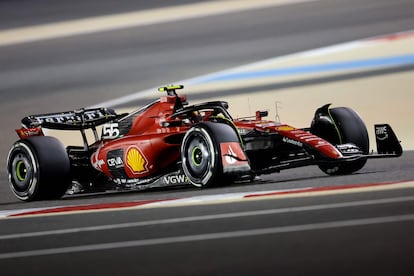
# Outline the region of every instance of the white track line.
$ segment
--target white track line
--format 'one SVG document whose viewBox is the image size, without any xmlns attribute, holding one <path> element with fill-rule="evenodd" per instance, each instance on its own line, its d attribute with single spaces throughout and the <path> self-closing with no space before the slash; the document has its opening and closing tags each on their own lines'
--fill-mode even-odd
<svg viewBox="0 0 414 276">
<path fill-rule="evenodd" d="M 391 216 L 370 218 L 349 220 L 309 224 L 288 226 L 264 228 L 226 232 L 221 232 L 205 234 L 181 236 L 128 241 L 96 244 L 46 249 L 24 251 L 5 253 L 0 254 L 0 259 L 9 259 L 23 257 L 29 257 L 60 254 L 84 252 L 102 250 L 111 250 L 121 248 L 126 248 L 147 246 L 190 242 L 223 239 L 230 239 L 244 237 L 266 235 L 271 235 L 285 233 L 319 230 L 348 227 L 360 226 L 410 221 L 414 220 L 414 214 Z"/>
<path fill-rule="evenodd" d="M 233 202 L 237 202 L 245 200 L 261 200 L 275 197 L 279 198 L 300 197 L 307 197 L 324 195 L 374 191 L 396 189 L 406 189 L 414 187 L 414 181 L 405 181 L 393 183 L 378 183 L 378 185 L 363 185 L 351 187 L 344 186 L 340 188 L 336 186 L 331 186 L 332 189 L 325 189 L 319 190 L 318 187 L 313 187 L 265 191 L 247 192 L 220 194 L 189 197 L 185 198 L 171 199 L 145 203 L 138 201 L 130 206 L 120 208 L 114 205 L 114 207 L 100 208 L 98 203 L 95 209 L 92 204 L 87 210 L 84 209 L 85 205 L 79 205 L 80 209 L 76 209 L 64 210 L 68 207 L 78 207 L 76 206 L 59 206 L 30 209 L 10 210 L 0 211 L 0 219 L 5 218 L 21 218 L 33 216 L 45 216 L 64 215 L 78 213 L 85 213 L 109 211 L 120 210 L 126 210 L 146 208 L 172 207 L 193 205 L 210 204 L 217 204 Z M 60 208 L 63 210 L 58 211 Z"/>
<path fill-rule="evenodd" d="M 148 25 L 172 22 L 190 19 L 206 17 L 216 15 L 220 15 L 251 10 L 285 5 L 303 2 L 318 1 L 316 0 L 257 0 L 253 1 L 243 0 L 227 0 L 225 1 L 217 1 L 205 2 L 182 5 L 139 11 L 81 19 L 60 22 L 27 27 L 18 28 L 2 31 L 0 31 L 0 46 L 3 46 L 64 37 L 101 32 Z"/>
<path fill-rule="evenodd" d="M 202 221 L 219 219 L 223 219 L 243 217 L 286 213 L 311 211 L 342 208 L 373 205 L 394 203 L 401 202 L 412 201 L 414 200 L 414 196 L 406 196 L 408 197 L 387 198 L 383 199 L 367 200 L 347 202 L 294 207 L 286 208 L 262 210 L 242 212 L 227 213 L 210 215 L 185 217 L 177 218 L 154 220 L 105 225 L 93 226 L 44 231 L 24 233 L 19 233 L 4 235 L 0 235 L 0 240 L 14 239 L 36 237 L 54 235 L 70 234 L 74 233 L 109 230 L 116 229 L 137 227 L 155 225 Z"/>
<path fill-rule="evenodd" d="M 240 66 L 206 74 L 196 77 L 174 82 L 175 83 L 183 84 L 185 86 L 205 83 L 212 79 L 215 79 L 221 76 L 246 71 L 250 71 L 256 68 L 264 67 L 273 64 L 287 60 L 304 57 L 321 56 L 335 52 L 335 53 L 340 52 L 347 51 L 371 45 L 374 43 L 380 43 L 385 42 L 380 38 L 385 38 L 391 35 L 398 36 L 413 34 L 414 30 L 409 30 L 390 34 L 386 34 L 382 36 L 377 36 L 349 42 L 323 47 L 276 57 L 247 64 Z M 140 91 L 133 92 L 128 95 L 114 99 L 95 104 L 90 108 L 101 107 L 112 107 L 145 98 L 152 97 L 159 87 L 164 84 L 160 84 L 159 86 Z"/>
</svg>

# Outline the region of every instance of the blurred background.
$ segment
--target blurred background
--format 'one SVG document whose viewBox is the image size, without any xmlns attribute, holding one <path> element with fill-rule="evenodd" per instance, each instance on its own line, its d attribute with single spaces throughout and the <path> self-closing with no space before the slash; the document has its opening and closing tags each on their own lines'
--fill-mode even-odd
<svg viewBox="0 0 414 276">
<path fill-rule="evenodd" d="M 262 176 L 256 181 L 208 189 L 187 188 L 65 196 L 59 200 L 21 202 L 10 192 L 6 172 L 6 158 L 11 145 L 18 139 L 14 129 L 19 128 L 21 119 L 27 115 L 59 112 L 94 106 L 114 107 L 120 113 L 138 108 L 161 95 L 155 88 L 169 84 L 184 84 L 189 103 L 211 100 L 227 100 L 233 117 L 253 115 L 256 110 L 269 110 L 269 119 L 285 122 L 297 127 L 308 127 L 317 108 L 327 103 L 354 108 L 364 120 L 372 139 L 374 123 L 391 123 L 405 150 L 414 150 L 413 102 L 414 70 L 414 0 L 232 0 L 228 1 L 162 0 L 79 0 L 65 1 L 43 0 L 0 0 L 0 218 L 19 212 L 50 208 L 47 215 L 0 220 L 0 270 L 8 275 L 75 275 L 79 274 L 130 275 L 135 272 L 147 275 L 272 275 L 276 272 L 286 275 L 413 275 L 413 195 L 413 151 L 406 151 L 402 158 L 369 160 L 363 170 L 351 175 L 327 176 L 314 165 Z M 88 211 L 88 207 L 119 208 L 129 202 L 145 203 L 171 198 L 186 199 L 197 204 L 165 208 L 126 208 L 113 211 Z M 238 201 L 231 196 L 259 193 L 268 194 L 279 190 L 280 196 Z M 50 216 L 53 211 L 72 211 L 77 209 L 85 211 Z M 62 137 L 67 144 L 74 143 L 73 133 Z M 208 205 L 205 200 L 209 196 L 217 200 Z M 309 192 L 309 186 L 320 192 Z"/>
</svg>

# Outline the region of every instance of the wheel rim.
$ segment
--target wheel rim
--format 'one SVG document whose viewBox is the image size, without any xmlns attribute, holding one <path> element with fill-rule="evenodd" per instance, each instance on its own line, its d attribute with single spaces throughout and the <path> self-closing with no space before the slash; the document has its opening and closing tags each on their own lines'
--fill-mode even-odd
<svg viewBox="0 0 414 276">
<path fill-rule="evenodd" d="M 197 146 L 193 148 L 191 155 L 192 158 L 191 159 L 194 165 L 198 167 L 199 166 L 201 165 L 203 157 L 202 150 Z"/>
<path fill-rule="evenodd" d="M 192 176 L 196 178 L 202 178 L 208 171 L 211 160 L 211 156 L 209 152 L 207 142 L 204 137 L 198 135 L 194 135 L 191 140 L 187 147 L 186 154 L 189 158 L 187 163 L 189 171 Z"/>
<path fill-rule="evenodd" d="M 15 168 L 16 176 L 18 181 L 24 181 L 26 177 L 27 173 L 27 169 L 25 163 L 21 160 L 19 160 L 16 165 L 16 170 Z"/>
<path fill-rule="evenodd" d="M 12 159 L 10 171 L 10 179 L 13 186 L 16 192 L 26 193 L 30 188 L 33 176 L 34 176 L 34 169 L 30 161 L 30 157 L 25 154 L 25 153 L 21 151 L 17 151 L 12 155 Z"/>
</svg>

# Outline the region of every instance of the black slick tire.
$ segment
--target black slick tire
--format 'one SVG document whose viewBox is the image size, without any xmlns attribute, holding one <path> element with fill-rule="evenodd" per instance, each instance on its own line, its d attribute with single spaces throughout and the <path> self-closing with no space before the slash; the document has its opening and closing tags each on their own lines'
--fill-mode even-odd
<svg viewBox="0 0 414 276">
<path fill-rule="evenodd" d="M 44 136 L 38 136 L 20 140 L 14 143 L 8 155 L 7 162 L 7 169 L 10 187 L 14 195 L 19 199 L 23 201 L 29 201 L 51 199 L 57 199 L 62 197 L 71 183 L 70 170 L 70 161 L 65 148 L 61 142 L 54 137 Z"/>
<path fill-rule="evenodd" d="M 339 144 L 352 143 L 359 147 L 363 154 L 368 154 L 369 150 L 369 139 L 366 127 L 359 115 L 352 109 L 346 107 L 330 108 L 330 116 L 335 124 L 339 137 L 321 137 L 332 143 L 339 140 Z M 320 169 L 327 174 L 332 175 L 341 175 L 350 174 L 363 168 L 366 163 L 367 159 L 361 159 L 350 162 L 346 162 L 332 165 L 319 165 Z"/>
</svg>

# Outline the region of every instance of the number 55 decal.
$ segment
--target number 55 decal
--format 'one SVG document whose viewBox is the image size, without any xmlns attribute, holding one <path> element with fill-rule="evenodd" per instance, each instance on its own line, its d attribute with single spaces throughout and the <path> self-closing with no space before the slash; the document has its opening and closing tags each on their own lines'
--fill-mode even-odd
<svg viewBox="0 0 414 276">
<path fill-rule="evenodd" d="M 102 134 L 102 138 L 109 139 L 114 139 L 118 137 L 120 133 L 118 123 L 108 123 L 103 125 Z"/>
</svg>

